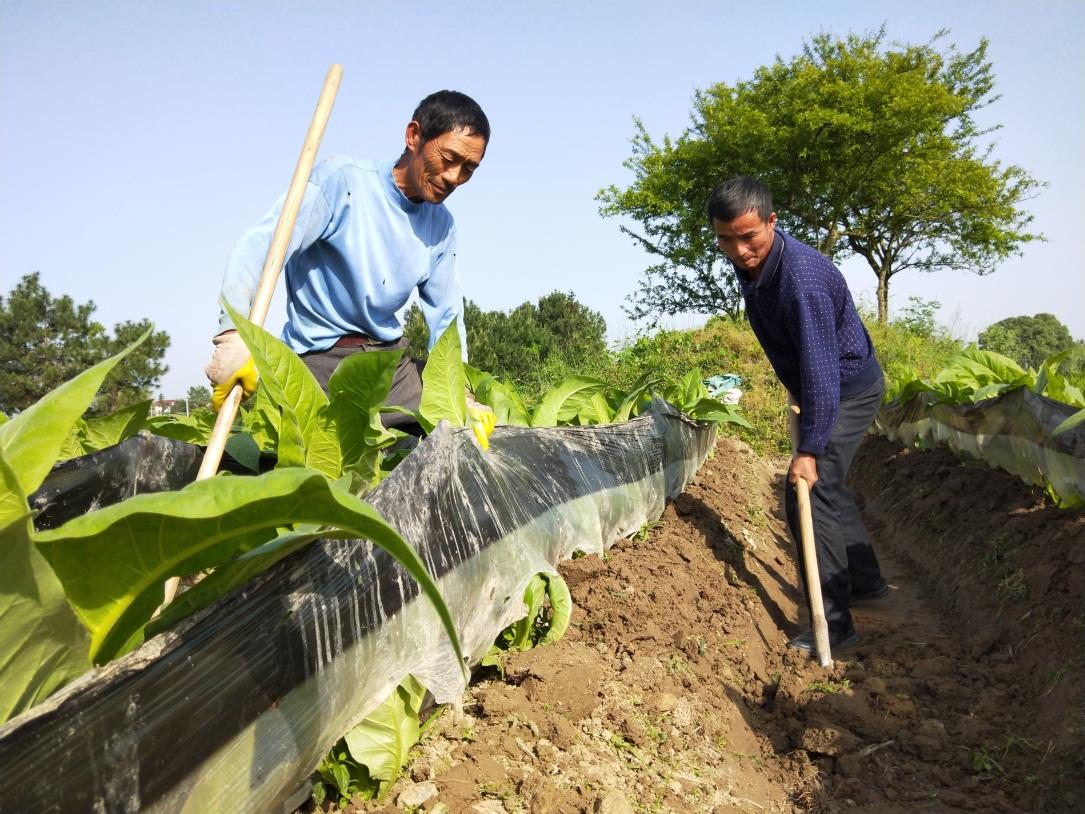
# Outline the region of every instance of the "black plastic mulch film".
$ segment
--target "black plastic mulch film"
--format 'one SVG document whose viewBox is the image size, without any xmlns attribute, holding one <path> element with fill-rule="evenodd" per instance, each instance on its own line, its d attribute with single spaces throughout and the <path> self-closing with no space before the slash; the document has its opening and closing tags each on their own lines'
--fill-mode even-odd
<svg viewBox="0 0 1085 814">
<path fill-rule="evenodd" d="M 1019 387 L 999 397 L 970 405 L 928 404 L 926 394 L 918 394 L 903 404 L 894 402 L 882 408 L 877 419 L 878 431 L 894 440 L 930 448 L 941 446 L 1003 469 L 1034 485 L 1050 485 L 1053 492 L 1065 505 L 1080 506 L 1085 502 L 1085 423 L 1053 437 L 1052 430 L 1075 413 L 1077 409 Z"/>
<path fill-rule="evenodd" d="M 410 673 L 442 703 L 459 697 L 466 681 L 435 613 L 406 572 L 386 554 L 365 541 L 321 541 L 283 561 L 246 586 L 113 663 L 93 671 L 0 728 L 0 812 L 272 812 L 292 808 L 307 779 L 332 744 L 380 703 Z M 535 573 L 548 572 L 575 551 L 598 552 L 661 515 L 666 497 L 676 497 L 706 458 L 715 438 L 715 426 L 695 423 L 657 401 L 650 413 L 623 424 L 599 427 L 544 429 L 497 428 L 489 453 L 481 452 L 469 431 L 438 428 L 367 499 L 423 557 L 448 603 L 470 663 L 476 665 L 499 632 L 524 614 L 522 592 Z M 40 524 L 53 524 L 139 492 L 178 488 L 195 477 L 202 450 L 167 439 L 141 437 L 59 468 L 32 499 Z"/>
</svg>

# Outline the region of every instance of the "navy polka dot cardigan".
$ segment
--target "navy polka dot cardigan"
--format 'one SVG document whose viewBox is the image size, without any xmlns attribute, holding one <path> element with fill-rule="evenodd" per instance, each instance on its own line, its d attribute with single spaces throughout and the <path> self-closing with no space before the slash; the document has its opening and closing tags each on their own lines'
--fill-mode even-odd
<svg viewBox="0 0 1085 814">
<path fill-rule="evenodd" d="M 825 450 L 838 415 L 840 399 L 856 395 L 872 386 L 882 375 L 872 343 L 856 309 L 842 274 L 826 256 L 777 229 L 771 251 L 756 282 L 736 267 L 749 321 L 780 381 L 800 404 L 800 451 L 818 455 Z"/>
</svg>

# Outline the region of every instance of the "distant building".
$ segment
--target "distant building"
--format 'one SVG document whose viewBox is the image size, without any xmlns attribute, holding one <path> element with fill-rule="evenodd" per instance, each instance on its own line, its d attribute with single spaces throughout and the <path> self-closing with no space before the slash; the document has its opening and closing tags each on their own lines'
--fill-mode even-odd
<svg viewBox="0 0 1085 814">
<path fill-rule="evenodd" d="M 165 414 L 173 413 L 188 414 L 188 399 L 160 399 L 153 401 L 149 413 L 152 416 L 159 416 Z"/>
</svg>

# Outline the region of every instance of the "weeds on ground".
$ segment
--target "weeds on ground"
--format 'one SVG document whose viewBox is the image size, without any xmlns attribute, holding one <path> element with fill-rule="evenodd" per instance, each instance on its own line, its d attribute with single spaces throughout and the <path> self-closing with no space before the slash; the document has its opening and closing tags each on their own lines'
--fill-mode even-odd
<svg viewBox="0 0 1085 814">
<path fill-rule="evenodd" d="M 836 681 L 813 681 L 807 688 L 807 693 L 838 694 L 844 692 L 852 687 L 852 681 L 846 677 Z"/>
<path fill-rule="evenodd" d="M 628 538 L 635 544 L 640 544 L 648 540 L 651 531 L 661 526 L 663 521 L 647 521 L 636 531 Z"/>
<path fill-rule="evenodd" d="M 1028 594 L 1024 571 L 1017 564 L 1017 549 L 1004 534 L 994 536 L 988 543 L 986 550 L 980 562 L 980 574 L 989 582 L 995 585 L 999 616 L 1009 603 L 1018 603 L 1026 599 Z"/>
<path fill-rule="evenodd" d="M 685 660 L 673 654 L 668 660 L 666 667 L 668 673 L 675 675 L 682 673 L 687 673 L 688 669 Z"/>
</svg>

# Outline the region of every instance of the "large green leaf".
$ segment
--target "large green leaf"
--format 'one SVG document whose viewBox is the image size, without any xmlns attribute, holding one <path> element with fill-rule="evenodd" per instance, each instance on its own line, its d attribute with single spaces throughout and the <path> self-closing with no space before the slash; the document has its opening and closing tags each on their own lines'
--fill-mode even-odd
<svg viewBox="0 0 1085 814">
<path fill-rule="evenodd" d="M 701 373 L 697 368 L 689 372 L 685 377 L 677 383 L 665 389 L 663 396 L 671 404 L 687 414 L 703 399 L 708 397 L 708 391 L 703 382 Z"/>
<path fill-rule="evenodd" d="M 283 343 L 266 331 L 252 323 L 224 303 L 240 335 L 251 352 L 269 397 L 281 411 L 282 421 L 279 430 L 279 465 L 295 465 L 300 455 L 304 465 L 335 478 L 342 472 L 342 460 L 334 423 L 328 409 L 328 399 L 310 370 L 300 358 Z"/>
<path fill-rule="evenodd" d="M 736 407 L 708 397 L 700 399 L 687 413 L 690 417 L 702 421 L 711 421 L 722 424 L 735 424 L 749 429 L 753 429 L 752 425 L 739 413 Z"/>
<path fill-rule="evenodd" d="M 256 392 L 250 401 L 247 410 L 242 408 L 242 422 L 261 450 L 272 452 L 277 448 L 281 418 L 278 410 L 272 402 L 265 385 L 262 381 L 257 384 Z"/>
<path fill-rule="evenodd" d="M 557 416 L 557 426 L 573 424 L 584 426 L 606 424 L 610 423 L 614 412 L 607 400 L 602 388 L 585 390 L 569 398 L 563 405 Z"/>
<path fill-rule="evenodd" d="M 135 435 L 146 426 L 152 401 L 148 399 L 122 408 L 108 415 L 77 419 L 58 455 L 58 460 L 65 460 L 99 451 L 115 445 Z"/>
<path fill-rule="evenodd" d="M 66 461 L 70 459 L 78 457 L 84 454 L 87 424 L 83 418 L 79 418 L 73 425 L 64 443 L 57 454 L 57 461 Z"/>
<path fill-rule="evenodd" d="M 537 619 L 544 606 L 547 595 L 547 582 L 544 574 L 536 574 L 528 584 L 525 589 L 523 597 L 527 612 L 525 616 L 509 627 L 504 634 L 505 641 L 509 649 L 522 650 L 532 649 L 534 642 L 533 635 L 536 631 Z"/>
<path fill-rule="evenodd" d="M 1052 430 L 1052 437 L 1058 436 L 1079 426 L 1085 422 L 1085 408 L 1078 411 L 1063 421 Z"/>
<path fill-rule="evenodd" d="M 87 634 L 68 605 L 59 582 L 48 565 L 31 543 L 31 513 L 14 471 L 0 453 L 0 724 L 30 707 L 90 668 L 86 655 Z"/>
<path fill-rule="evenodd" d="M 505 380 L 500 382 L 494 381 L 487 390 L 488 398 L 481 401 L 495 410 L 495 424 L 526 427 L 530 426 L 530 415 L 519 393 L 511 381 Z"/>
<path fill-rule="evenodd" d="M 594 378 L 579 376 L 570 376 L 545 394 L 536 408 L 531 419 L 531 427 L 552 427 L 557 425 L 559 415 L 566 402 L 579 395 L 589 395 L 593 392 L 602 390 L 605 386 L 603 382 Z"/>
<path fill-rule="evenodd" d="M 636 381 L 627 393 L 613 416 L 614 423 L 626 422 L 632 415 L 638 414 L 640 405 L 650 391 L 657 387 L 662 381 L 662 377 L 653 371 L 644 372 Z"/>
<path fill-rule="evenodd" d="M 395 373 L 402 355 L 400 351 L 386 352 L 375 351 L 355 354 L 344 359 L 330 377 L 328 391 L 331 401 L 331 413 L 335 421 L 340 442 L 344 469 L 360 474 L 367 482 L 372 483 L 380 476 L 380 450 L 396 442 L 396 436 L 383 427 L 380 416 L 380 407 L 386 400 L 391 390 Z"/>
<path fill-rule="evenodd" d="M 423 389 L 419 411 L 434 426 L 442 420 L 447 420 L 454 427 L 462 427 L 467 425 L 466 380 L 463 363 L 461 342 L 456 321 L 451 324 L 439 337 L 428 357 L 422 375 Z"/>
<path fill-rule="evenodd" d="M 541 573 L 535 575 L 525 588 L 523 598 L 527 614 L 504 630 L 499 639 L 499 646 L 509 650 L 525 650 L 553 642 L 561 638 L 569 626 L 573 605 L 568 586 L 560 576 Z M 542 614 L 548 601 L 549 613 Z"/>
<path fill-rule="evenodd" d="M 85 654 L 88 637 L 65 598 L 60 582 L 31 541 L 32 529 L 27 496 L 39 486 L 54 463 L 72 427 L 89 406 L 107 374 L 129 352 L 147 337 L 147 333 L 123 352 L 101 362 L 50 393 L 0 427 L 0 722 L 40 701 L 90 667 Z"/>
<path fill-rule="evenodd" d="M 471 391 L 476 401 L 491 408 L 494 412 L 496 425 L 530 426 L 530 415 L 524 404 L 523 400 L 513 383 L 507 379 L 500 381 L 495 377 L 465 364 L 464 368 Z"/>
<path fill-rule="evenodd" d="M 1044 360 L 1039 369 L 1033 389 L 1036 393 L 1071 406 L 1080 408 L 1085 407 L 1085 395 L 1065 377 L 1058 373 L 1058 367 L 1075 349 L 1071 347 Z"/>
<path fill-rule="evenodd" d="M 152 417 L 147 420 L 146 427 L 152 434 L 191 444 L 203 446 L 207 446 L 215 424 L 216 413 L 210 409 L 197 410 L 186 416 L 170 414 Z"/>
<path fill-rule="evenodd" d="M 105 378 L 117 363 L 147 338 L 152 330 L 148 329 L 137 341 L 123 351 L 101 362 L 54 390 L 10 420 L 0 426 L 0 452 L 13 470 L 23 495 L 28 495 L 37 489 L 55 462 L 71 428 L 87 409 Z"/>
<path fill-rule="evenodd" d="M 351 758 L 367 767 L 370 778 L 381 782 L 378 797 L 382 797 L 398 777 L 406 761 L 409 750 L 420 739 L 419 713 L 426 690 L 412 676 L 408 676 L 391 695 L 360 724 L 344 736 Z"/>
<path fill-rule="evenodd" d="M 493 375 L 480 370 L 464 362 L 463 367 L 468 386 L 475 397 L 481 403 L 487 403 L 482 400 L 481 395 L 491 384 L 497 381 Z"/>
<path fill-rule="evenodd" d="M 598 391 L 592 394 L 591 400 L 591 404 L 594 410 L 594 417 L 592 423 L 607 424 L 612 422 L 614 414 L 614 410 L 601 391 Z M 592 411 L 588 411 L 581 414 L 583 418 Z"/>
<path fill-rule="evenodd" d="M 547 586 L 547 594 L 551 611 L 548 629 L 539 642 L 540 646 L 552 643 L 560 639 L 566 632 L 570 624 L 573 607 L 572 597 L 566 582 L 558 575 L 545 575 Z"/>
<path fill-rule="evenodd" d="M 702 372 L 698 369 L 692 369 L 682 380 L 681 385 L 683 389 L 684 399 L 685 403 L 689 405 L 696 405 L 701 399 L 708 398 L 709 394 L 703 380 Z"/>
<path fill-rule="evenodd" d="M 86 429 L 84 445 L 84 454 L 104 449 L 135 435 L 145 424 L 153 401 L 149 399 L 121 408 L 106 416 L 86 418 Z"/>
<path fill-rule="evenodd" d="M 413 549 L 367 504 L 330 482 L 324 475 L 304 468 L 278 469 L 258 477 L 215 478 L 195 483 L 180 491 L 141 495 L 75 519 L 58 529 L 37 534 L 37 546 L 55 570 L 77 614 L 91 633 L 90 658 L 101 664 L 139 642 L 143 627 L 163 600 L 163 585 L 170 576 L 182 576 L 224 564 L 237 552 L 251 550 L 266 542 L 275 528 L 294 523 L 320 523 L 365 538 L 388 551 L 416 579 L 436 609 L 450 635 L 457 655 L 461 655 L 451 617 L 431 577 Z"/>
<path fill-rule="evenodd" d="M 256 442 L 250 434 L 239 432 L 230 435 L 225 444 L 224 450 L 227 455 L 254 473 L 260 473 L 260 449 Z"/>
<path fill-rule="evenodd" d="M 296 530 L 283 533 L 268 542 L 242 554 L 217 568 L 189 589 L 179 594 L 172 603 L 146 625 L 145 632 L 149 638 L 169 628 L 177 622 L 217 600 L 266 570 L 282 559 L 318 539 L 350 537 L 350 533 L 334 530 L 322 530 L 318 524 L 309 523 Z"/>
<path fill-rule="evenodd" d="M 935 378 L 933 383 L 955 385 L 973 392 L 991 384 L 1031 385 L 1033 378 L 1012 359 L 994 352 L 971 347 L 953 356 Z"/>
<path fill-rule="evenodd" d="M 899 388 L 894 396 L 894 400 L 902 404 L 906 402 L 918 393 L 922 393 L 930 395 L 936 394 L 934 388 L 927 382 L 917 378 L 913 378 Z"/>
</svg>

